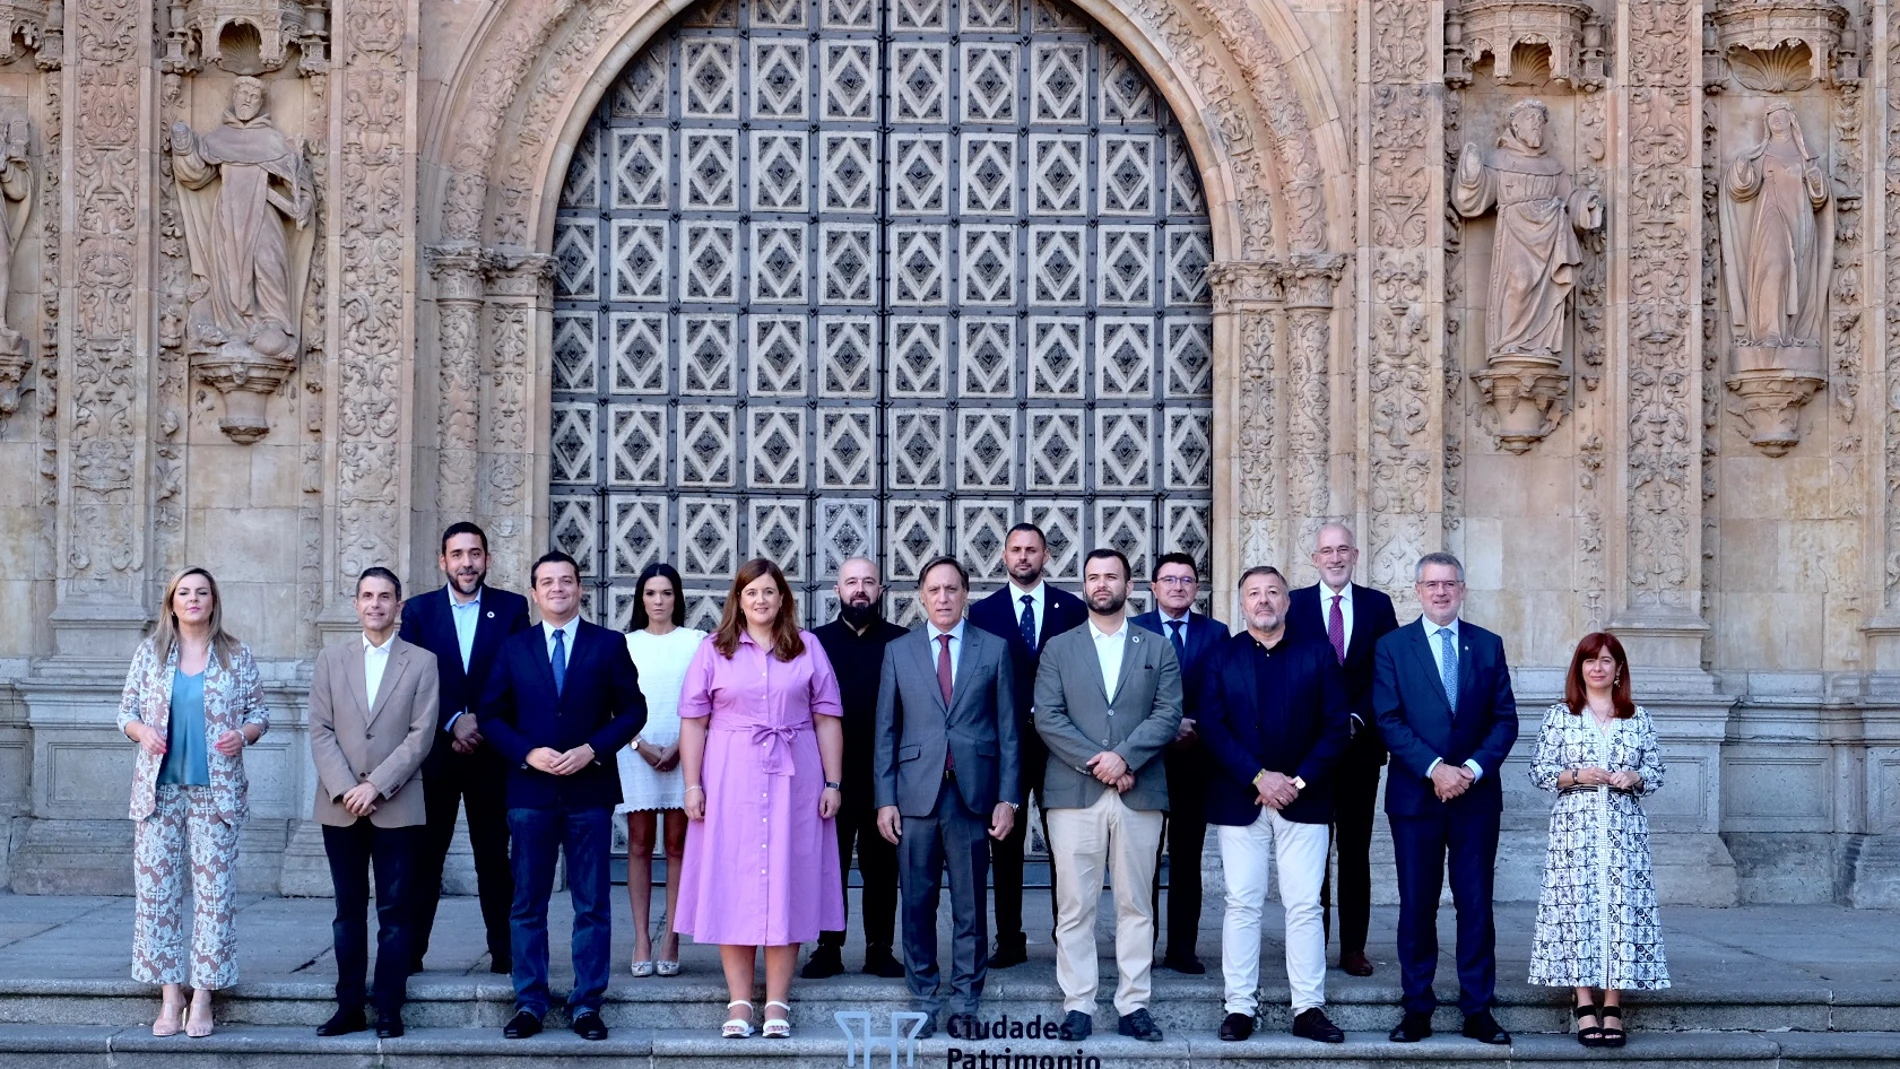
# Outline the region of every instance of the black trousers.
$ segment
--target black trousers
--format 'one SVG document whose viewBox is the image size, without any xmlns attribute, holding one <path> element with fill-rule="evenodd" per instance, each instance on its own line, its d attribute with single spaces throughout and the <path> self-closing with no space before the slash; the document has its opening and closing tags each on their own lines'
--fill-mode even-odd
<svg viewBox="0 0 1900 1069">
<path fill-rule="evenodd" d="M 880 949 L 888 953 L 892 950 L 898 897 L 897 846 L 886 841 L 876 828 L 876 809 L 859 806 L 842 807 L 835 818 L 841 872 L 847 891 L 854 844 L 862 883 L 862 924 L 868 953 Z M 819 942 L 820 946 L 843 947 L 846 931 L 821 931 Z M 848 892 L 845 897 L 848 923 Z"/>
<path fill-rule="evenodd" d="M 1381 767 L 1377 760 L 1350 751 L 1341 765 L 1336 789 L 1332 841 L 1337 852 L 1339 941 L 1340 953 L 1364 951 L 1368 936 L 1371 889 L 1369 857 Z M 1324 920 L 1329 936 L 1332 929 L 1332 877 L 1330 871 L 1320 891 Z"/>
<path fill-rule="evenodd" d="M 417 853 L 413 961 L 420 967 L 429 945 L 441 893 L 444 863 L 453 839 L 458 809 L 466 802 L 467 820 L 487 945 L 495 962 L 508 963 L 511 957 L 509 917 L 515 890 L 509 855 L 509 837 L 505 799 L 505 773 L 496 754 L 486 750 L 470 755 L 450 754 L 440 774 L 425 768 L 423 784 L 427 814 L 427 831 Z"/>
<path fill-rule="evenodd" d="M 1463 803 L 1463 798 L 1428 816 L 1406 817 L 1390 815 L 1401 900 L 1397 933 L 1404 1010 L 1429 1014 L 1438 1005 L 1433 986 L 1439 954 L 1437 923 L 1440 893 L 1448 876 L 1456 913 L 1456 960 L 1460 989 L 1458 1007 L 1466 1015 L 1489 1009 L 1494 1001 L 1496 974 L 1493 893 L 1501 817 L 1499 809 Z"/>
<path fill-rule="evenodd" d="M 335 892 L 334 947 L 338 973 L 335 992 L 340 1009 L 364 1010 L 369 1000 L 365 985 L 368 968 L 367 915 L 370 897 L 370 877 L 373 866 L 378 927 L 377 954 L 373 993 L 374 1006 L 382 1013 L 397 1013 L 405 1001 L 413 917 L 411 890 L 412 860 L 422 840 L 423 827 L 378 828 L 365 817 L 346 827 L 323 826 L 322 834 Z"/>
<path fill-rule="evenodd" d="M 1207 828 L 1204 798 L 1205 777 L 1209 775 L 1205 762 L 1165 752 L 1170 806 L 1166 819 L 1163 850 L 1169 862 L 1169 887 L 1165 921 L 1167 939 L 1166 960 L 1180 962 L 1197 958 L 1197 942 L 1203 903 L 1202 861 Z M 1152 893 L 1156 920 L 1155 934 L 1158 942 L 1162 931 L 1160 860 L 1158 856 Z"/>
<path fill-rule="evenodd" d="M 904 964 L 914 1006 L 934 1014 L 945 1002 L 936 930 L 942 883 L 948 881 L 951 899 L 953 934 L 949 999 L 953 1012 L 975 1012 L 987 978 L 987 921 L 983 909 L 983 890 L 990 857 L 987 814 L 979 815 L 966 808 L 955 781 L 944 779 L 932 816 L 905 819 L 898 849 L 903 862 Z"/>
<path fill-rule="evenodd" d="M 1001 840 L 990 840 L 994 911 L 998 946 L 1020 941 L 1024 934 L 1023 902 L 1028 821 L 1025 813 L 1019 812 L 1010 835 Z M 1038 737 L 1034 747 L 1022 745 L 1020 782 L 1026 785 L 1025 798 L 1033 793 L 1041 813 L 1045 844 L 1048 840 L 1046 813 L 1040 806 L 1042 795 L 1041 786 L 1046 755 Z M 1052 864 L 1050 868 L 1051 906 L 1051 929 L 1054 925 L 1055 875 Z"/>
</svg>

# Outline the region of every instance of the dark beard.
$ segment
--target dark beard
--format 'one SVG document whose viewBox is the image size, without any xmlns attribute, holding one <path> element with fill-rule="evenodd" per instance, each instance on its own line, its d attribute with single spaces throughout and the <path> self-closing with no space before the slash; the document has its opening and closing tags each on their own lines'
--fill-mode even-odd
<svg viewBox="0 0 1900 1069">
<path fill-rule="evenodd" d="M 840 619 L 855 630 L 862 631 L 880 617 L 880 600 L 873 600 L 864 604 L 842 603 L 839 610 Z"/>
</svg>

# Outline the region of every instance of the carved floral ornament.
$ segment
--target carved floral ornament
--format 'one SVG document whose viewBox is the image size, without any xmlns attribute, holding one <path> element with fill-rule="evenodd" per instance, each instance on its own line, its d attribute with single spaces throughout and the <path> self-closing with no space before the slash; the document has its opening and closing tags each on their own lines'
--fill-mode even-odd
<svg viewBox="0 0 1900 1069">
<path fill-rule="evenodd" d="M 1842 5 L 1832 0 L 1725 0 L 1712 6 L 1704 30 L 1705 86 L 1709 92 L 1720 92 L 1730 77 L 1746 89 L 1771 93 L 1796 92 L 1818 82 L 1829 85 L 1856 84 L 1860 80 L 1859 35 Z"/>
<path fill-rule="evenodd" d="M 1445 81 L 1456 87 L 1470 84 L 1473 68 L 1487 55 L 1492 58 L 1494 78 L 1502 84 L 1535 86 L 1554 81 L 1581 91 L 1593 91 L 1604 85 L 1605 26 L 1584 0 L 1468 0 L 1462 5 L 1448 5 L 1445 30 Z"/>
<path fill-rule="evenodd" d="M 289 48 L 294 45 L 300 50 L 299 73 L 306 76 L 328 70 L 329 0 L 167 0 L 162 21 L 167 45 L 162 65 L 170 71 L 198 71 L 208 62 L 238 76 L 280 70 L 289 61 Z M 224 50 L 227 33 L 251 30 L 257 37 L 256 52 L 241 47 L 227 54 Z"/>
</svg>

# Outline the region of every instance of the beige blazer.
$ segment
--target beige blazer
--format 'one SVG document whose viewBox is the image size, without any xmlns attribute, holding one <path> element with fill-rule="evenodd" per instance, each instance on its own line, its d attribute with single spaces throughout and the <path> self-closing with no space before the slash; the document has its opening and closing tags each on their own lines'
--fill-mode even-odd
<svg viewBox="0 0 1900 1069">
<path fill-rule="evenodd" d="M 240 642 L 229 653 L 230 667 L 226 669 L 214 652 L 208 659 L 204 684 L 205 722 L 211 739 L 253 723 L 260 729 L 260 739 L 269 726 L 269 716 L 263 700 L 260 676 L 251 651 Z M 146 638 L 138 647 L 128 672 L 116 723 L 122 733 L 135 720 L 155 728 L 161 737 L 168 736 L 172 683 L 180 652 L 176 644 L 162 662 L 156 654 L 154 638 Z M 209 746 L 207 758 L 211 794 L 223 822 L 237 827 L 248 815 L 248 782 L 245 774 L 242 750 L 230 757 Z M 142 747 L 137 750 L 128 817 L 140 821 L 154 813 L 155 785 L 164 758 L 146 753 Z"/>
<path fill-rule="evenodd" d="M 427 822 L 420 767 L 431 746 L 438 716 L 439 682 L 435 655 L 395 636 L 373 709 L 365 709 L 367 687 L 361 634 L 346 642 L 325 649 L 318 655 L 310 693 L 310 746 L 318 780 L 313 816 L 322 824 L 343 827 L 358 820 L 339 804 L 342 796 L 361 782 L 374 783 L 380 796 L 370 822 L 379 827 L 408 827 Z"/>
</svg>

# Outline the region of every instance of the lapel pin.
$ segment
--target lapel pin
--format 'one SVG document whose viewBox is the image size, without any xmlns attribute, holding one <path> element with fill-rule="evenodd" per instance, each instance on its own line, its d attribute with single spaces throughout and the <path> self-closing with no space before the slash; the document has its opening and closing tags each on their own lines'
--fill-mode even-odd
<svg viewBox="0 0 1900 1069">
<path fill-rule="evenodd" d="M 491 610 L 486 613 L 486 618 L 493 619 L 495 615 L 493 611 Z"/>
</svg>

